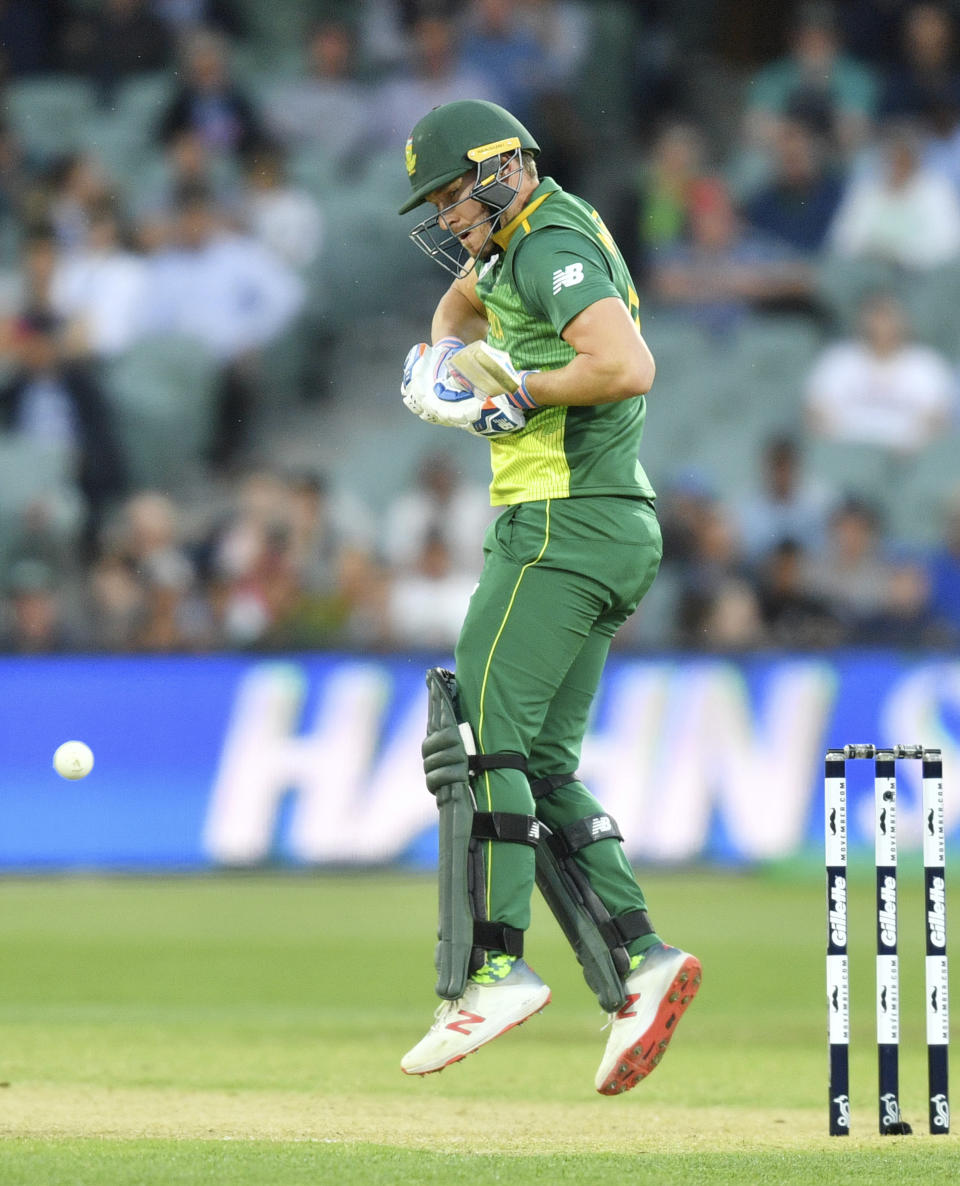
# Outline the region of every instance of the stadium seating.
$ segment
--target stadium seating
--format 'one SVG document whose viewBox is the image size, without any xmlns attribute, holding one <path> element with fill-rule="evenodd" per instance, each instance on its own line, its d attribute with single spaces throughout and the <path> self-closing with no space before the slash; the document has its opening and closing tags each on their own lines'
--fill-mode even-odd
<svg viewBox="0 0 960 1186">
<path fill-rule="evenodd" d="M 73 484 L 73 463 L 69 453 L 59 446 L 42 444 L 13 433 L 0 433 L 0 587 L 5 579 L 9 549 L 21 526 L 24 512 L 40 498 L 54 506 L 79 508 L 79 496 Z"/>
<path fill-rule="evenodd" d="M 84 127 L 92 121 L 95 112 L 96 96 L 94 85 L 87 80 L 65 75 L 48 75 L 32 78 L 15 79 L 6 85 L 4 103 L 6 117 L 29 156 L 42 162 L 48 162 L 63 154 L 74 151 L 82 141 Z"/>
<path fill-rule="evenodd" d="M 195 339 L 177 335 L 146 338 L 106 366 L 104 376 L 107 395 L 114 410 L 121 441 L 135 484 L 171 491 L 190 475 L 210 444 L 214 423 L 218 365 L 202 344 Z"/>
</svg>

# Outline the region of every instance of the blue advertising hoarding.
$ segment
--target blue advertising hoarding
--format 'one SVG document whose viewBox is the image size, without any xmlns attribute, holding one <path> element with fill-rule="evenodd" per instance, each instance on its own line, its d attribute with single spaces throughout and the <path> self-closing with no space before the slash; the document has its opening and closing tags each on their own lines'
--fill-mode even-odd
<svg viewBox="0 0 960 1186">
<path fill-rule="evenodd" d="M 254 657 L 88 657 L 0 659 L 0 733 L 3 756 L 0 797 L 0 869 L 197 869 L 271 862 L 318 865 L 403 863 L 430 867 L 435 859 L 435 805 L 424 789 L 418 754 L 426 710 L 423 656 L 308 655 L 273 659 Z M 853 653 L 809 656 L 611 658 L 582 755 L 580 773 L 618 821 L 632 858 L 645 861 L 708 860 L 746 864 L 817 851 L 822 841 L 822 761 L 825 748 L 850 742 L 916 743 L 943 748 L 948 833 L 954 845 L 960 833 L 960 659 Z M 68 738 L 86 741 L 96 754 L 94 772 L 81 783 L 64 782 L 50 766 L 55 747 Z M 850 830 L 854 849 L 872 844 L 871 772 L 851 772 Z M 903 763 L 899 831 L 905 849 L 920 845 L 919 763 Z"/>
</svg>

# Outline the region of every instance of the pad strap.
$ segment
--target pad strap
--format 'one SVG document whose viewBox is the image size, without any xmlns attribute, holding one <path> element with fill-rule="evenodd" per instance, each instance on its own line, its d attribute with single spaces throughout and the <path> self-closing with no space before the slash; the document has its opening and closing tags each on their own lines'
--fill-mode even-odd
<svg viewBox="0 0 960 1186">
<path fill-rule="evenodd" d="M 646 910 L 635 910 L 600 924 L 598 928 L 605 941 L 611 949 L 624 945 L 635 939 L 654 933 L 654 929 Z"/>
<path fill-rule="evenodd" d="M 623 840 L 615 820 L 606 813 L 597 813 L 572 822 L 551 835 L 550 842 L 560 858 L 572 855 L 588 845 L 602 840 L 611 839 Z"/>
<path fill-rule="evenodd" d="M 536 848 L 540 837 L 540 821 L 534 816 L 513 813 L 497 812 L 488 813 L 476 812 L 473 817 L 472 836 L 477 839 L 507 842 L 521 844 Z"/>
<path fill-rule="evenodd" d="M 530 782 L 530 789 L 534 799 L 538 800 L 548 796 L 561 787 L 577 780 L 577 773 L 568 773 L 566 774 L 556 774 L 543 776 Z"/>
<path fill-rule="evenodd" d="M 506 768 L 516 769 L 526 773 L 527 769 L 527 760 L 524 755 L 510 752 L 475 754 L 470 756 L 469 763 L 471 773 L 478 773 L 486 770 Z"/>
<path fill-rule="evenodd" d="M 474 919 L 473 939 L 475 948 L 502 951 L 509 955 L 519 957 L 523 955 L 523 942 L 524 932 L 503 923 Z"/>
</svg>

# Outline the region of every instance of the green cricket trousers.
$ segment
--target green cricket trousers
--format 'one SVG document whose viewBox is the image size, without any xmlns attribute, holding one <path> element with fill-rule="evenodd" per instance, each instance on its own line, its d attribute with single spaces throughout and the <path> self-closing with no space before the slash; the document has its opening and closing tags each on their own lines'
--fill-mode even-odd
<svg viewBox="0 0 960 1186">
<path fill-rule="evenodd" d="M 479 753 L 515 752 L 527 757 L 528 773 L 506 767 L 480 772 L 475 782 L 478 811 L 535 814 L 553 830 L 604 809 L 580 781 L 569 782 L 535 803 L 529 781 L 576 771 L 589 714 L 614 633 L 638 605 L 658 571 L 663 544 L 652 502 L 631 497 L 585 496 L 522 503 L 509 507 L 491 524 L 484 542 L 484 568 L 472 597 L 456 648 L 456 675 L 462 711 L 473 728 Z M 536 867 L 532 848 L 512 843 L 485 841 L 488 918 L 526 931 Z M 647 907 L 618 839 L 610 838 L 587 845 L 574 856 L 612 916 Z M 659 940 L 648 934 L 627 945 L 635 955 Z"/>
</svg>

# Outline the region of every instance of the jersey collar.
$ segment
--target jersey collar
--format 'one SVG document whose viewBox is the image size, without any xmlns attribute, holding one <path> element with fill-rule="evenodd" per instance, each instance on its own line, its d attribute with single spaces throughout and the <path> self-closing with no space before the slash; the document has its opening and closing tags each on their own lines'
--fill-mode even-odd
<svg viewBox="0 0 960 1186">
<path fill-rule="evenodd" d="M 528 220 L 531 214 L 554 193 L 560 190 L 560 186 L 550 178 L 544 178 L 533 192 L 529 203 L 504 227 L 493 235 L 492 239 L 502 250 L 506 250 L 511 238 L 518 228 L 522 227 L 525 232 L 529 232 L 530 228 Z"/>
</svg>

